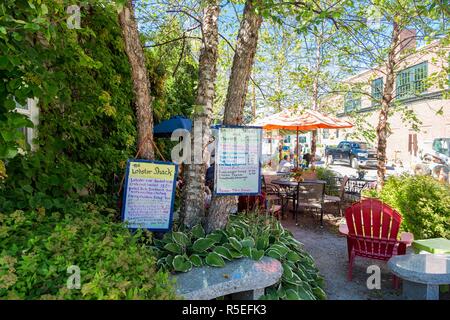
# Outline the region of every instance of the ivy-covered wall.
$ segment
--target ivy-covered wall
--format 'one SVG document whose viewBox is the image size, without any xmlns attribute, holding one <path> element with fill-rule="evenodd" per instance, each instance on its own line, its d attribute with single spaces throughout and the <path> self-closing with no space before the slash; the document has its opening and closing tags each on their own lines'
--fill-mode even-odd
<svg viewBox="0 0 450 320">
<path fill-rule="evenodd" d="M 69 29 L 67 21 L 70 15 L 65 11 L 72 2 L 52 0 L 33 1 L 21 0 L 5 0 L 0 5 L 0 92 L 0 211 L 7 212 L 17 209 L 33 209 L 42 207 L 48 210 L 60 210 L 71 209 L 75 200 L 81 199 L 113 207 L 117 205 L 117 195 L 127 159 L 135 156 L 136 134 L 132 87 L 129 62 L 125 53 L 116 8 L 104 1 L 90 1 L 89 5 L 81 7 L 81 29 Z M 147 64 L 152 85 L 154 116 L 156 123 L 177 114 L 189 115 L 195 100 L 195 87 L 197 83 L 197 64 L 193 56 L 190 44 L 176 42 L 169 45 L 146 48 Z M 18 146 L 25 148 L 24 137 L 18 128 L 32 125 L 25 117 L 14 112 L 15 101 L 24 105 L 26 98 L 38 98 L 39 116 L 37 151 L 17 154 Z M 165 32 L 143 35 L 143 41 L 151 40 L 155 43 L 164 42 L 164 37 L 175 37 L 181 33 L 180 26 L 173 24 L 166 26 Z M 162 140 L 157 142 L 165 158 L 170 160 L 170 141 Z"/>
<path fill-rule="evenodd" d="M 59 1 L 43 1 L 41 6 L 32 7 L 27 1 L 7 1 L 2 7 L 3 18 L 12 21 L 7 34 L 1 38 L 1 53 L 3 86 L 0 92 L 3 107 L 12 117 L 11 98 L 38 97 L 40 113 L 40 124 L 38 128 L 37 151 L 9 159 L 6 166 L 7 179 L 0 190 L 0 209 L 7 211 L 18 209 L 43 207 L 47 209 L 63 209 L 72 205 L 70 200 L 89 193 L 88 198 L 93 196 L 111 200 L 106 194 L 112 195 L 117 187 L 125 161 L 135 153 L 136 132 L 132 101 L 133 97 L 128 60 L 125 54 L 116 12 L 110 6 L 94 5 L 81 9 L 81 29 L 68 29 L 66 22 L 68 15 Z M 46 22 L 33 25 L 33 12 Z M 22 23 L 20 19 L 26 22 L 25 26 L 21 28 Z M 17 57 L 25 50 L 25 55 Z M 17 32 L 9 32 L 15 28 Z"/>
</svg>

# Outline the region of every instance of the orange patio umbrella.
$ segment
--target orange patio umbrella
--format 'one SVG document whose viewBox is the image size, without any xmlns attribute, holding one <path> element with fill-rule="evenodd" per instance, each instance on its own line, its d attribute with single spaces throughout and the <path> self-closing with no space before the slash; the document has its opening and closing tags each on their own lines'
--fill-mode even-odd
<svg viewBox="0 0 450 320">
<path fill-rule="evenodd" d="M 354 126 L 350 122 L 323 114 L 317 111 L 311 110 L 304 110 L 301 112 L 295 112 L 285 109 L 285 110 L 252 123 L 252 125 L 261 126 L 266 130 L 282 129 L 289 130 L 308 131 L 315 130 L 320 128 L 325 129 L 336 129 L 351 128 Z"/>
<path fill-rule="evenodd" d="M 297 144 L 296 149 L 297 157 L 299 156 L 298 147 L 298 131 L 310 131 L 318 129 L 336 129 L 351 128 L 354 126 L 350 122 L 323 114 L 317 111 L 305 109 L 300 112 L 295 112 L 286 108 L 285 110 L 252 123 L 252 125 L 261 126 L 266 130 L 273 130 L 278 129 L 293 130 L 297 130 Z"/>
</svg>

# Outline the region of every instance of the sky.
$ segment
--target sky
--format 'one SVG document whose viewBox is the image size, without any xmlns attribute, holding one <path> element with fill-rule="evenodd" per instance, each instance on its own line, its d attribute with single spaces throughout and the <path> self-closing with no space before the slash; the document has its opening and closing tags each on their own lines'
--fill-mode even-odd
<svg viewBox="0 0 450 320">
<path fill-rule="evenodd" d="M 278 83 L 283 93 L 282 107 L 308 104 L 310 100 L 307 92 L 297 85 L 300 80 L 295 73 L 299 68 L 310 67 L 313 62 L 305 45 L 305 36 L 296 34 L 288 28 L 288 40 L 284 41 L 279 29 L 267 21 L 264 21 L 261 30 L 256 59 L 253 69 L 252 76 L 256 84 L 255 88 L 258 111 L 267 115 L 275 111 L 273 101 L 277 91 Z M 155 0 L 149 1 L 137 0 L 137 15 L 140 22 L 139 27 L 141 31 L 157 31 L 162 22 L 177 18 L 181 20 L 184 27 L 190 34 L 199 36 L 198 21 L 201 17 L 202 12 L 198 1 L 182 0 L 171 1 Z M 221 5 L 221 12 L 219 18 L 219 34 L 234 46 L 239 28 L 240 20 L 243 10 L 243 4 L 234 4 L 229 1 L 223 1 Z M 233 51 L 226 42 L 221 39 L 221 48 L 219 58 L 219 68 L 218 82 L 220 86 L 226 87 L 226 83 L 230 70 Z M 375 32 L 379 32 L 384 37 L 377 37 L 377 41 L 382 38 L 389 40 L 390 32 L 390 24 L 383 20 L 379 20 L 377 15 L 372 13 L 368 10 L 369 23 L 373 24 Z M 331 57 L 332 61 L 326 69 L 337 81 L 349 76 Z M 373 58 L 367 62 L 347 59 L 347 66 L 351 66 L 354 73 L 362 72 L 373 64 Z M 295 19 L 289 23 L 295 27 Z M 252 93 L 252 81 L 248 92 Z M 326 90 L 324 86 L 321 90 L 324 95 Z M 286 57 L 285 64 L 280 62 Z M 366 40 L 369 45 L 370 36 Z M 144 5 L 145 11 L 140 10 Z M 285 54 L 279 54 L 284 50 Z M 349 16 L 353 13 L 349 12 Z"/>
</svg>

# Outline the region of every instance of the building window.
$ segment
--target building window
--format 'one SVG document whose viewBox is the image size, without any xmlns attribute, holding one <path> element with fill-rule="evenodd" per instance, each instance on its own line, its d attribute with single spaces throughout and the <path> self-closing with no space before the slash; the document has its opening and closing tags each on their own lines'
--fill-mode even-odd
<svg viewBox="0 0 450 320">
<path fill-rule="evenodd" d="M 325 139 L 329 139 L 329 134 L 330 136 L 329 131 L 329 129 L 323 129 L 322 132 L 322 138 Z"/>
<path fill-rule="evenodd" d="M 37 132 L 36 128 L 39 122 L 39 110 L 37 106 L 38 99 L 34 99 L 27 99 L 27 101 L 23 106 L 16 101 L 15 100 L 16 106 L 16 112 L 24 115 L 30 119 L 34 126 L 34 128 L 20 128 L 19 130 L 24 134 L 26 143 L 30 146 L 31 150 L 33 151 L 37 148 L 32 141 L 36 138 Z"/>
<path fill-rule="evenodd" d="M 405 69 L 401 71 L 397 74 L 397 84 L 396 82 L 397 98 L 400 99 L 407 98 L 426 91 L 425 79 L 427 78 L 427 70 L 428 72 L 427 62 L 424 62 Z"/>
<path fill-rule="evenodd" d="M 349 92 L 345 95 L 344 104 L 344 112 L 349 112 L 360 109 L 361 105 L 361 96 L 351 92 Z"/>
<path fill-rule="evenodd" d="M 335 136 L 337 140 L 339 137 L 339 129 L 336 129 Z"/>
<path fill-rule="evenodd" d="M 372 106 L 380 104 L 380 100 L 382 99 L 383 93 L 383 78 L 378 78 L 372 81 L 371 90 L 372 102 Z"/>
</svg>

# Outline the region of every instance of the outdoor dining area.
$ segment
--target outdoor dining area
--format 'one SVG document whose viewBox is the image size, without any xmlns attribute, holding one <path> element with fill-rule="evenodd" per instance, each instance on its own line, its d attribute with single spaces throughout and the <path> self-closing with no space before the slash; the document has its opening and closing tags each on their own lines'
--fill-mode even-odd
<svg viewBox="0 0 450 320">
<path fill-rule="evenodd" d="M 327 179 L 319 179 L 314 163 L 314 155 L 310 164 L 309 158 L 306 166 L 302 164 L 299 145 L 299 132 L 311 132 L 318 129 L 342 129 L 354 127 L 349 122 L 323 114 L 317 111 L 311 110 L 293 111 L 288 109 L 256 121 L 250 125 L 260 126 L 266 131 L 277 130 L 292 131 L 296 133 L 295 162 L 286 170 L 263 170 L 261 178 L 262 192 L 261 196 L 240 196 L 240 209 L 253 210 L 257 205 L 278 218 L 286 218 L 290 211 L 297 224 L 299 217 L 299 213 L 306 212 L 316 213 L 319 217 L 320 225 L 323 226 L 323 218 L 325 211 L 329 206 L 333 206 L 336 214 L 342 217 L 342 205 L 346 198 L 352 198 L 356 200 L 369 182 L 347 177 L 327 177 Z M 279 159 L 281 163 L 284 159 Z"/>
</svg>

